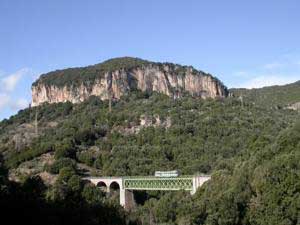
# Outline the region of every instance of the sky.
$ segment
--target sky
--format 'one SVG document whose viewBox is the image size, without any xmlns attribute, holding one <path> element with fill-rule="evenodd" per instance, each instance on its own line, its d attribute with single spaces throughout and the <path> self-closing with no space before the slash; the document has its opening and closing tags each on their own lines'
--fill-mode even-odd
<svg viewBox="0 0 300 225">
<path fill-rule="evenodd" d="M 26 108 L 31 100 L 31 84 L 43 73 L 58 69 L 95 64 L 110 58 L 124 56 L 132 56 L 154 61 L 170 62 L 193 66 L 198 69 L 208 72 L 219 78 L 228 87 L 238 87 L 255 88 L 272 85 L 279 85 L 293 82 L 300 79 L 300 0 L 228 0 L 224 1 L 218 0 L 205 1 L 201 0 L 89 0 L 82 1 L 58 0 L 0 0 L 0 120 L 15 114 L 21 109 Z"/>
</svg>

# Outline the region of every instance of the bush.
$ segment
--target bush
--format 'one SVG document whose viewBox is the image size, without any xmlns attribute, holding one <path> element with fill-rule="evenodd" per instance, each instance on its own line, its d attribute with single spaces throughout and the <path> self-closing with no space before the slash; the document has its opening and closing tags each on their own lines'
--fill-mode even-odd
<svg viewBox="0 0 300 225">
<path fill-rule="evenodd" d="M 70 189 L 74 192 L 80 192 L 82 190 L 83 184 L 83 183 L 80 176 L 76 175 L 72 175 L 68 180 L 67 184 Z"/>
<path fill-rule="evenodd" d="M 61 143 L 57 143 L 55 146 L 55 159 L 64 158 L 75 158 L 76 152 L 75 148 L 71 141 L 65 141 Z"/>
<path fill-rule="evenodd" d="M 87 183 L 84 187 L 82 192 L 82 196 L 88 203 L 93 204 L 98 204 L 102 202 L 103 202 L 105 195 L 106 194 L 102 192 L 100 188 L 95 187 L 93 184 Z"/>
<path fill-rule="evenodd" d="M 89 166 L 93 166 L 95 160 L 94 156 L 95 155 L 91 152 L 86 151 L 84 152 L 77 153 L 77 157 L 78 161 L 79 161 Z"/>
<path fill-rule="evenodd" d="M 69 166 L 68 166 L 61 168 L 59 171 L 59 175 L 57 181 L 57 182 L 62 183 L 68 183 L 71 177 L 75 176 L 76 172 L 77 171 L 73 170 L 75 169 Z M 75 179 L 74 177 L 74 181 L 73 181 L 69 184 L 76 183 Z"/>
<path fill-rule="evenodd" d="M 75 172 L 76 170 L 76 162 L 73 160 L 69 158 L 61 158 L 57 160 L 51 165 L 46 167 L 46 171 L 52 174 L 58 174 L 62 168 L 67 167 L 72 168 Z"/>
</svg>

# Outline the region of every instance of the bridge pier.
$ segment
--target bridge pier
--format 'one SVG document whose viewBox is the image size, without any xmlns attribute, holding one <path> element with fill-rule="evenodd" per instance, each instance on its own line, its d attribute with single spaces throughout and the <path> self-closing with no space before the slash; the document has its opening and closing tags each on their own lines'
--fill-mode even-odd
<svg viewBox="0 0 300 225">
<path fill-rule="evenodd" d="M 129 190 L 124 189 L 120 189 L 120 205 L 124 207 L 125 210 L 129 211 L 135 207 L 136 205 L 133 192 Z"/>
<path fill-rule="evenodd" d="M 194 177 L 193 178 L 193 185 L 192 189 L 190 193 L 191 193 L 191 195 L 195 194 L 197 190 L 201 185 L 202 187 L 202 184 L 212 178 L 209 176 L 196 176 Z"/>
</svg>

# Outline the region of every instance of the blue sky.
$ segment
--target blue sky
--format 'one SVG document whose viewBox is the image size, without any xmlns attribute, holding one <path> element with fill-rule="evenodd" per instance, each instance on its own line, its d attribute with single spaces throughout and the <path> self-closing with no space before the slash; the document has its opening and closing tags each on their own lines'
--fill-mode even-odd
<svg viewBox="0 0 300 225">
<path fill-rule="evenodd" d="M 124 56 L 133 56 L 155 61 L 167 61 L 189 65 L 213 74 L 223 81 L 229 87 L 245 87 L 250 88 L 276 84 L 283 84 L 292 82 L 300 79 L 300 0 L 253 0 L 249 1 L 235 0 L 222 1 L 218 0 L 203 1 L 199 0 L 88 0 L 84 1 L 52 0 L 0 0 L 0 120 L 14 114 L 20 109 L 26 107 L 31 100 L 30 85 L 42 73 L 57 69 L 94 64 L 113 57 Z"/>
</svg>

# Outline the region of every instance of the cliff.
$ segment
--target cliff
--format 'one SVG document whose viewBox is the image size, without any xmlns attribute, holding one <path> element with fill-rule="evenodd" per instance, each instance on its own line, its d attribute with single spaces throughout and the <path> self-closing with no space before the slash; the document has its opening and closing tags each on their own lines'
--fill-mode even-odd
<svg viewBox="0 0 300 225">
<path fill-rule="evenodd" d="M 131 90 L 152 91 L 160 92 L 169 96 L 180 97 L 185 91 L 194 96 L 205 98 L 227 97 L 227 88 L 217 79 L 209 74 L 196 70 L 192 67 L 168 63 L 155 63 L 135 58 L 125 57 L 108 60 L 102 63 L 87 67 L 66 69 L 52 72 L 42 75 L 32 86 L 32 105 L 36 106 L 46 102 L 51 103 L 64 102 L 69 101 L 73 103 L 77 103 L 86 100 L 92 95 L 97 96 L 104 100 L 110 97 L 117 99 Z"/>
</svg>

